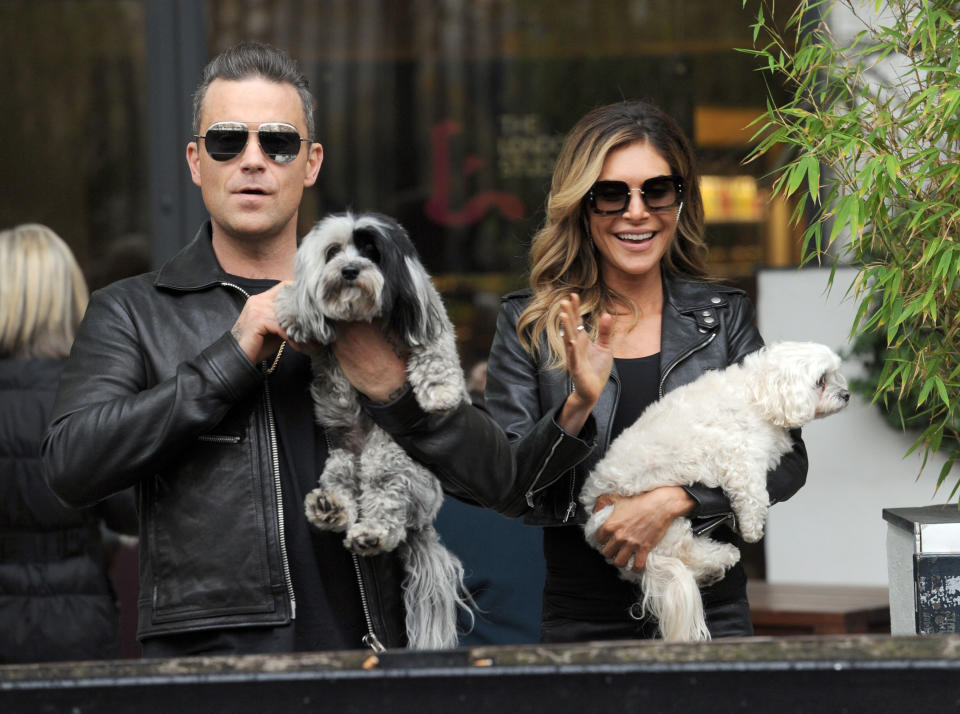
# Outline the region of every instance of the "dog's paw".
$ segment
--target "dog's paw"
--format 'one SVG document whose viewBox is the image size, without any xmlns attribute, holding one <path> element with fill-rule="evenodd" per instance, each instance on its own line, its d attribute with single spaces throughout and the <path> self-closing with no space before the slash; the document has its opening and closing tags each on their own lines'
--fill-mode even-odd
<svg viewBox="0 0 960 714">
<path fill-rule="evenodd" d="M 419 355 L 411 354 L 408 363 L 408 379 L 418 403 L 426 412 L 441 412 L 453 409 L 468 399 L 462 371 L 458 360 L 439 359 L 434 355 Z"/>
<path fill-rule="evenodd" d="M 349 510 L 330 492 L 318 488 L 309 492 L 305 498 L 305 511 L 307 520 L 315 527 L 321 530 L 340 532 L 346 530 L 350 521 Z"/>
<path fill-rule="evenodd" d="M 447 411 L 456 407 L 465 399 L 463 390 L 459 385 L 433 384 L 430 388 L 416 393 L 421 408 L 428 412 L 438 412 Z"/>
<path fill-rule="evenodd" d="M 596 536 L 596 532 L 606 521 L 614 509 L 613 505 L 609 505 L 595 512 L 593 512 L 587 522 L 583 527 L 586 540 L 593 547 L 598 550 L 602 550 L 602 547 L 597 540 Z"/>
<path fill-rule="evenodd" d="M 751 543 L 759 542 L 763 536 L 765 523 L 764 519 L 750 518 L 741 518 L 738 524 L 741 535 L 746 542 Z"/>
<path fill-rule="evenodd" d="M 380 525 L 368 523 L 358 523 L 348 529 L 344 542 L 346 547 L 359 555 L 368 556 L 391 551 L 396 548 L 400 540 L 399 535 Z"/>
</svg>

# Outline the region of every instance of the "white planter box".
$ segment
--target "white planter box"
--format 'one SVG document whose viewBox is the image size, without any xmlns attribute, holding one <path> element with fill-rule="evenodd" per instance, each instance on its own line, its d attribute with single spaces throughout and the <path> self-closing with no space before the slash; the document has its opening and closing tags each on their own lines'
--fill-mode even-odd
<svg viewBox="0 0 960 714">
<path fill-rule="evenodd" d="M 883 509 L 883 517 L 887 524 L 887 553 L 890 600 L 891 634 L 900 635 L 960 632 L 960 514 L 956 503 L 923 507 Z"/>
</svg>

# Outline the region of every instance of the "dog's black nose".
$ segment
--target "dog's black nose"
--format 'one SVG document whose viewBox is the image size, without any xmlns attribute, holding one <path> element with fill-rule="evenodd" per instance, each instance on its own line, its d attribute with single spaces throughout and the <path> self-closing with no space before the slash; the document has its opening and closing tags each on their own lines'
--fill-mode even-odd
<svg viewBox="0 0 960 714">
<path fill-rule="evenodd" d="M 839 398 L 843 401 L 848 402 L 850 398 L 850 392 L 848 391 L 843 391 L 839 394 Z"/>
<path fill-rule="evenodd" d="M 360 272 L 359 268 L 353 265 L 346 265 L 341 270 L 341 275 L 344 280 L 348 281 L 352 281 L 356 279 Z"/>
</svg>

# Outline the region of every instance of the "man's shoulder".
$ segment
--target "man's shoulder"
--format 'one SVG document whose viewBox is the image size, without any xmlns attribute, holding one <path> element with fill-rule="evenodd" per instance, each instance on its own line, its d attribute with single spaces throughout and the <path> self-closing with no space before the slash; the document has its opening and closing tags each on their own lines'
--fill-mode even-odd
<svg viewBox="0 0 960 714">
<path fill-rule="evenodd" d="M 122 300 L 130 296 L 142 295 L 155 292 L 155 282 L 158 271 L 151 271 L 120 279 L 108 284 L 92 293 L 91 298 L 104 299 Z"/>
</svg>

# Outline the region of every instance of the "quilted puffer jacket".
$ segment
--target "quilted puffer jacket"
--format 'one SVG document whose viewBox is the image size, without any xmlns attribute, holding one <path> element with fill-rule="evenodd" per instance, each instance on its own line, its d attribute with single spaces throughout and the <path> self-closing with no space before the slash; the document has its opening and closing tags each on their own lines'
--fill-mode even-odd
<svg viewBox="0 0 960 714">
<path fill-rule="evenodd" d="M 65 507 L 48 488 L 41 471 L 40 442 L 50 413 L 63 362 L 54 360 L 24 360 L 0 359 L 0 663 L 111 658 L 119 655 L 119 614 L 107 571 L 107 562 L 99 525 L 102 520 L 115 530 L 131 533 L 136 532 L 136 517 L 132 496 L 123 493 L 92 508 L 76 509 Z"/>
</svg>

